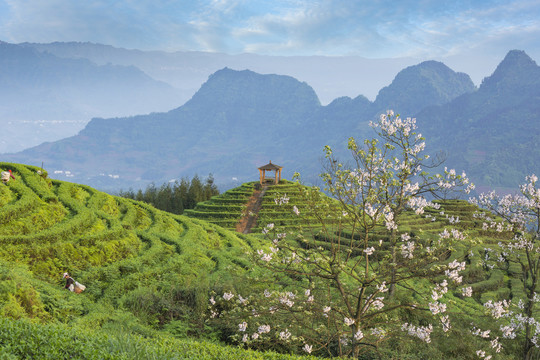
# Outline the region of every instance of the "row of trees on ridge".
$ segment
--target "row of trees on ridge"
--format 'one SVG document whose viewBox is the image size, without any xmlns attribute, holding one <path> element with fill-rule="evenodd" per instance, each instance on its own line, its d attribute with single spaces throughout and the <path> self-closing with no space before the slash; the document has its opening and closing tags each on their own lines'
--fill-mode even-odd
<svg viewBox="0 0 540 360">
<path fill-rule="evenodd" d="M 219 191 L 214 182 L 213 174 L 210 174 L 203 182 L 197 174 L 190 180 L 187 178 L 182 178 L 180 182 L 176 181 L 173 183 L 165 183 L 158 187 L 153 183 L 147 186 L 145 190 L 139 189 L 136 193 L 132 189 L 125 191 L 121 190 L 117 195 L 139 201 L 143 201 L 159 209 L 176 214 L 182 214 L 185 209 L 193 209 L 197 203 L 208 200 L 213 196 L 218 195 Z"/>
</svg>

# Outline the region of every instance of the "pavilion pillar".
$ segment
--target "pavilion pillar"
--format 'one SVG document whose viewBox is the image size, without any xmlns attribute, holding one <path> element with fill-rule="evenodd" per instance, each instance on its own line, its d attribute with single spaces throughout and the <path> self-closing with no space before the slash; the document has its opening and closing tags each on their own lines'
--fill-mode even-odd
<svg viewBox="0 0 540 360">
<path fill-rule="evenodd" d="M 262 185 L 266 183 L 266 171 L 274 171 L 274 177 L 273 182 L 276 186 L 281 180 L 281 175 L 282 167 L 279 166 L 274 164 L 270 161 L 269 164 L 259 167 L 260 177 L 260 184 Z M 269 179 L 268 179 L 268 181 L 273 181 Z"/>
</svg>

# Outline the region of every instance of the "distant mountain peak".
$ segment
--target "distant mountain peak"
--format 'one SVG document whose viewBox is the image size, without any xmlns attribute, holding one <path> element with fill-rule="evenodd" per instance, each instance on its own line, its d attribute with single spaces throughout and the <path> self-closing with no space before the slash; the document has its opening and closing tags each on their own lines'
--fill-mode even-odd
<svg viewBox="0 0 540 360">
<path fill-rule="evenodd" d="M 527 55 L 525 51 L 521 50 L 510 50 L 502 61 L 499 66 L 505 66 L 509 64 L 519 64 L 527 66 L 537 66 L 536 62 L 530 57 Z"/>
<path fill-rule="evenodd" d="M 290 76 L 271 74 L 261 74 L 248 70 L 234 70 L 226 67 L 210 75 L 208 79 L 186 105 L 191 106 L 201 106 L 210 101 L 215 104 L 219 104 L 227 108 L 235 108 L 242 104 L 263 104 L 267 107 L 282 106 L 290 106 L 289 110 L 316 107 L 321 105 L 315 92 L 309 85 Z"/>
<path fill-rule="evenodd" d="M 505 57 L 497 67 L 491 76 L 485 78 L 481 86 L 482 88 L 505 85 L 510 87 L 514 84 L 521 86 L 532 83 L 536 83 L 540 78 L 540 68 L 535 61 L 531 58 L 522 50 L 510 50 Z"/>
<path fill-rule="evenodd" d="M 475 87 L 469 76 L 463 73 L 457 73 L 441 62 L 430 60 L 406 68 L 399 72 L 390 85 L 382 89 L 379 93 L 375 101 L 375 107 L 380 110 L 387 109 L 393 109 L 405 115 L 413 115 L 422 110 L 426 103 L 432 105 L 440 105 L 448 102 L 465 93 L 474 91 Z"/>
<path fill-rule="evenodd" d="M 433 60 L 428 60 L 420 63 L 416 65 L 411 66 L 403 70 L 407 69 L 412 70 L 425 68 L 430 69 L 436 69 L 440 70 L 453 72 L 448 66 L 441 62 Z"/>
</svg>

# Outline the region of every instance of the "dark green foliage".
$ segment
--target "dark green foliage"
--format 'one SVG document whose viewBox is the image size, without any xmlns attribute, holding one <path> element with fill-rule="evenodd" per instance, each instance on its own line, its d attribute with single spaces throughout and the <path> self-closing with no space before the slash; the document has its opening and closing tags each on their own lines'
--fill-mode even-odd
<svg viewBox="0 0 540 360">
<path fill-rule="evenodd" d="M 150 204 L 158 209 L 176 214 L 182 214 L 185 209 L 193 209 L 200 202 L 208 200 L 214 196 L 220 194 L 215 183 L 211 173 L 203 184 L 197 174 L 190 181 L 184 177 L 180 182 L 176 181 L 171 186 L 171 183 L 164 183 L 158 189 L 153 183 L 147 186 L 145 191 L 140 190 L 135 194 L 133 190 L 121 191 L 117 195 L 119 196 L 139 201 L 143 201 Z"/>
</svg>

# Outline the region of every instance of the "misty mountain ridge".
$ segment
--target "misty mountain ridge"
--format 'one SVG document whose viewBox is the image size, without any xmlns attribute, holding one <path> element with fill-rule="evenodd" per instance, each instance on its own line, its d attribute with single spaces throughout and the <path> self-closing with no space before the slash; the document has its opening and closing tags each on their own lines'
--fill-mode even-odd
<svg viewBox="0 0 540 360">
<path fill-rule="evenodd" d="M 513 50 L 508 52 L 504 59 L 497 67 L 492 75 L 484 79 L 480 87 L 486 87 L 493 88 L 499 86 L 503 88 L 510 88 L 514 86 L 518 88 L 522 88 L 528 85 L 536 86 L 540 78 L 540 69 L 535 61 L 528 56 L 525 51 L 517 50 Z"/>
<path fill-rule="evenodd" d="M 442 105 L 465 93 L 472 92 L 475 90 L 475 86 L 469 76 L 463 73 L 456 73 L 444 64 L 436 61 L 425 61 L 418 65 L 408 67 L 398 73 L 392 84 L 380 90 L 374 104 L 376 108 L 399 109 L 400 112 L 406 114 L 414 114 L 421 110 L 426 104 L 435 105 Z M 430 96 L 428 99 L 419 97 L 420 96 Z"/>
<path fill-rule="evenodd" d="M 289 76 L 277 75 L 263 75 L 247 70 L 239 71 L 225 68 L 210 76 L 197 93 L 186 104 L 168 112 L 113 119 L 94 119 L 77 136 L 35 147 L 16 154 L 7 155 L 8 160 L 32 164 L 44 162 L 49 169 L 69 170 L 75 181 L 103 188 L 141 187 L 152 181 L 157 183 L 195 174 L 213 173 L 217 183 L 224 184 L 234 178 L 241 182 L 252 180 L 258 176 L 257 168 L 270 160 L 284 167 L 284 177 L 290 177 L 294 171 L 299 171 L 314 180 L 319 172 L 323 145 L 330 145 L 338 149 L 344 149 L 348 137 L 369 138 L 374 134 L 366 124 L 391 107 L 382 103 L 385 96 L 388 104 L 399 104 L 402 97 L 417 99 L 409 108 L 410 114 L 393 108 L 407 117 L 430 111 L 439 112 L 447 105 L 438 105 L 447 98 L 466 103 L 486 90 L 476 90 L 467 75 L 454 72 L 441 63 L 428 61 L 403 70 L 373 103 L 361 95 L 355 98 L 341 97 L 325 106 L 321 105 L 313 88 Z M 430 153 L 438 149 L 445 150 L 446 142 L 453 123 L 437 122 L 437 135 L 427 139 Z M 461 156 L 457 145 L 457 154 L 451 154 L 450 161 Z M 456 115 L 471 120 L 468 114 Z"/>
<path fill-rule="evenodd" d="M 185 103 L 194 94 L 210 75 L 225 67 L 239 70 L 248 69 L 261 74 L 275 74 L 288 75 L 310 84 L 316 91 L 322 102 L 327 104 L 339 96 L 355 96 L 362 94 L 374 99 L 380 88 L 391 82 L 395 75 L 406 66 L 417 64 L 418 60 L 411 58 L 370 59 L 357 56 L 271 56 L 246 53 L 235 55 L 221 53 L 194 51 L 178 51 L 174 52 L 133 50 L 118 48 L 109 45 L 75 42 L 57 42 L 47 44 L 23 43 L 18 45 L 32 48 L 42 52 L 48 52 L 62 58 L 85 58 L 99 65 L 109 64 L 134 65 L 155 79 L 166 82 L 178 89 L 182 90 L 183 99 L 178 105 Z"/>
<path fill-rule="evenodd" d="M 317 89 L 318 97 L 328 103 L 339 96 L 364 94 L 374 98 L 377 90 L 390 82 L 396 73 L 404 67 L 418 62 L 411 58 L 381 59 L 368 59 L 356 56 L 331 57 L 323 56 L 270 56 L 251 54 L 232 55 L 194 51 L 176 52 L 129 50 L 101 44 L 69 42 L 58 42 L 47 44 L 26 43 L 12 44 L 0 41 L 3 46 L 0 52 L 0 64 L 4 72 L 4 82 L 0 81 L 0 92 L 8 95 L 0 106 L 0 121 L 4 136 L 0 141 L 0 153 L 18 151 L 48 141 L 58 140 L 76 134 L 94 117 L 118 117 L 164 111 L 180 106 L 190 99 L 211 74 L 225 67 L 241 70 L 248 69 L 259 73 L 288 75 L 306 82 Z M 13 54 L 18 54 L 16 60 L 7 60 Z"/>
<path fill-rule="evenodd" d="M 445 105 L 425 109 L 415 116 L 428 140 L 433 140 L 439 149 L 446 151 L 449 155 L 449 166 L 459 166 L 475 177 L 475 181 L 483 187 L 491 187 L 495 186 L 512 188 L 523 182 L 526 175 L 540 173 L 540 150 L 537 145 L 540 138 L 540 67 L 523 51 L 511 50 L 490 77 L 485 78 L 478 90 L 472 93 L 460 96 Z"/>
<path fill-rule="evenodd" d="M 29 47 L 25 47 L 1 42 L 0 47 L 0 66 L 2 73 L 0 80 L 0 95 L 3 100 L 0 106 L 0 124 L 3 130 L 3 146 L 0 142 L 0 151 L 16 150 L 48 140 L 57 139 L 60 135 L 69 136 L 81 129 L 92 116 L 113 116 L 145 113 L 167 110 L 178 105 L 179 91 L 167 83 L 156 81 L 134 66 L 109 65 L 97 65 L 86 59 L 76 59 L 60 58 L 46 52 L 39 52 Z"/>
</svg>

